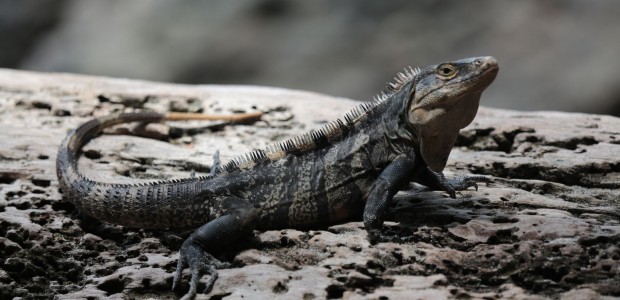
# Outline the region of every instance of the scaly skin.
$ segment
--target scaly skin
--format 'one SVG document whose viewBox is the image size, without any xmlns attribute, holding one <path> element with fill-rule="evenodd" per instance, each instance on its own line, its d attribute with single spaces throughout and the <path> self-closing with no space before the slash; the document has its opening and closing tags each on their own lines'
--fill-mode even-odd
<svg viewBox="0 0 620 300">
<path fill-rule="evenodd" d="M 295 228 L 300 229 L 320 228 L 362 218 L 371 240 L 380 238 L 385 211 L 394 195 L 413 180 L 436 190 L 446 191 L 455 198 L 455 191 L 476 187 L 476 178 L 445 179 L 441 173 L 460 130 L 472 121 L 477 111 L 481 93 L 492 83 L 498 72 L 497 62 L 491 57 L 478 57 L 430 66 L 420 70 L 409 70 L 400 75 L 376 101 L 363 104 L 345 116 L 344 120 L 337 120 L 320 129 L 263 150 L 254 151 L 219 168 L 210 176 L 134 185 L 98 183 L 81 175 L 76 168 L 79 149 L 105 127 L 132 121 L 153 122 L 190 119 L 197 116 L 180 114 L 133 113 L 92 120 L 70 133 L 61 145 L 57 160 L 57 172 L 61 188 L 67 197 L 82 213 L 104 221 L 133 227 L 153 229 L 199 227 L 182 245 L 173 289 L 177 286 L 183 269 L 188 264 L 191 271 L 190 289 L 185 298 L 194 297 L 198 280 L 203 273 L 211 274 L 205 293 L 210 290 L 217 277 L 216 268 L 226 266 L 214 258 L 211 254 L 257 229 Z M 257 115 L 222 117 L 242 121 L 258 117 Z"/>
</svg>

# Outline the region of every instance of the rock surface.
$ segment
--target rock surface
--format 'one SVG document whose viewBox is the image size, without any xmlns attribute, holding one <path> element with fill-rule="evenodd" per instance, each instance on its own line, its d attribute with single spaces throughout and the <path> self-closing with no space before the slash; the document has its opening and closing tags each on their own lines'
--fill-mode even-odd
<svg viewBox="0 0 620 300">
<path fill-rule="evenodd" d="M 197 299 L 281 298 L 300 299 L 342 298 L 346 299 L 481 298 L 549 298 L 575 299 L 620 297 L 620 119 L 608 116 L 546 112 L 529 113 L 482 108 L 473 124 L 464 129 L 450 159 L 446 174 L 487 174 L 493 180 L 476 191 L 459 192 L 458 199 L 414 185 L 397 195 L 391 219 L 384 227 L 391 239 L 374 245 L 369 244 L 361 223 L 349 223 L 313 231 L 282 230 L 261 232 L 219 255 L 235 267 L 222 270 L 212 292 Z M 249 150 L 299 134 L 344 114 L 355 102 L 307 92 L 244 86 L 188 86 L 61 74 L 43 74 L 0 69 L 0 298 L 26 297 L 53 298 L 175 298 L 180 295 L 170 291 L 180 244 L 189 232 L 162 232 L 131 229 L 79 218 L 73 206 L 62 201 L 55 176 L 54 163 L 57 147 L 67 131 L 94 116 L 138 109 L 213 112 L 263 111 L 268 113 L 256 124 L 228 126 L 218 123 L 191 122 L 125 126 L 113 129 L 86 145 L 79 167 L 86 175 L 104 181 L 129 182 L 180 177 L 209 172 L 213 153 L 221 149 L 223 161 Z M 186 271 L 183 289 L 188 289 Z"/>
</svg>

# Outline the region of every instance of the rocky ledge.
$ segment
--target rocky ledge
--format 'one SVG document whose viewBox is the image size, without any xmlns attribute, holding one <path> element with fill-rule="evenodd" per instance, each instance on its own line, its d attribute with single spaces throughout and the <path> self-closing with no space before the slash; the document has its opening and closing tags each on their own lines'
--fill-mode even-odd
<svg viewBox="0 0 620 300">
<path fill-rule="evenodd" d="M 362 224 L 354 222 L 314 231 L 285 230 L 261 232 L 218 256 L 234 266 L 223 270 L 212 292 L 197 299 L 248 298 L 333 299 L 492 298 L 551 298 L 574 299 L 620 297 L 620 119 L 608 116 L 549 112 L 521 112 L 482 108 L 472 125 L 463 130 L 449 161 L 448 174 L 486 174 L 493 180 L 476 190 L 460 192 L 457 200 L 415 184 L 397 195 L 391 219 L 383 228 L 392 238 L 375 245 L 368 244 Z M 221 123 L 191 122 L 121 126 L 87 144 L 79 167 L 89 176 L 100 180 L 126 182 L 174 178 L 209 172 L 214 151 L 221 150 L 223 160 L 315 128 L 342 115 L 357 102 L 306 92 L 272 88 L 237 86 L 190 86 L 61 74 L 44 74 L 0 69 L 0 298 L 175 298 L 180 295 L 170 291 L 180 244 L 189 232 L 136 230 L 80 218 L 72 205 L 62 201 L 54 171 L 56 149 L 67 131 L 92 117 L 133 110 L 209 112 L 265 111 L 264 119 L 254 124 L 229 126 Z M 187 290 L 187 270 L 183 288 Z"/>
</svg>

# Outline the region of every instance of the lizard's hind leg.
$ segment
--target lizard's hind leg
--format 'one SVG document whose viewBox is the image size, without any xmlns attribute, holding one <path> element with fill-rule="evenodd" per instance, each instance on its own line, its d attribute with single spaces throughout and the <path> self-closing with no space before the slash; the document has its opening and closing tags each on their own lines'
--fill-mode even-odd
<svg viewBox="0 0 620 300">
<path fill-rule="evenodd" d="M 220 155 L 220 151 L 218 150 L 217 150 L 214 155 L 213 158 L 213 162 L 208 176 L 211 177 L 215 176 L 217 173 L 221 165 Z M 196 178 L 196 175 L 195 170 L 192 170 L 190 174 L 190 178 Z"/>
<path fill-rule="evenodd" d="M 217 268 L 225 267 L 227 264 L 221 262 L 210 254 L 221 249 L 242 237 L 252 232 L 255 227 L 257 219 L 257 215 L 256 211 L 253 207 L 244 205 L 237 207 L 232 209 L 228 209 L 225 214 L 211 221 L 194 231 L 181 247 L 176 272 L 173 281 L 173 290 L 176 289 L 181 278 L 181 274 L 185 266 L 189 265 L 191 273 L 190 288 L 188 292 L 182 299 L 191 299 L 196 295 L 198 281 L 203 274 L 207 274 L 211 275 L 205 287 L 205 293 L 210 292 L 217 278 Z M 224 199 L 224 202 L 236 204 L 244 200 L 234 198 Z"/>
<path fill-rule="evenodd" d="M 220 152 L 218 149 L 213 156 L 213 161 L 211 169 L 209 175 L 211 176 L 215 176 L 221 166 L 220 153 Z"/>
</svg>

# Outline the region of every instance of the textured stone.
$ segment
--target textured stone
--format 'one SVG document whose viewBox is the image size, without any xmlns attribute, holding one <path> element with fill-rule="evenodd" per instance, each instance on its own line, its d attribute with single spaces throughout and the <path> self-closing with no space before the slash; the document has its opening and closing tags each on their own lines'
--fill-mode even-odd
<svg viewBox="0 0 620 300">
<path fill-rule="evenodd" d="M 482 108 L 473 124 L 463 131 L 445 170 L 447 175 L 486 174 L 491 182 L 475 190 L 459 192 L 457 200 L 415 184 L 397 195 L 384 229 L 389 239 L 371 246 L 361 222 L 344 223 L 321 230 L 270 230 L 238 242 L 217 256 L 233 266 L 222 270 L 212 292 L 196 298 L 368 299 L 455 298 L 518 299 L 556 298 L 573 299 L 620 297 L 620 195 L 620 119 L 606 116 L 544 112 L 519 112 Z M 303 132 L 343 115 L 356 102 L 307 92 L 244 86 L 190 86 L 60 74 L 46 74 L 0 70 L 0 253 L 0 298 L 22 297 L 27 298 L 56 295 L 60 298 L 176 298 L 181 292 L 170 292 L 180 244 L 191 231 L 152 231 L 131 229 L 77 217 L 74 206 L 61 200 L 53 165 L 58 145 L 68 130 L 93 117 L 137 109 L 198 111 L 224 113 L 259 110 L 267 112 L 262 121 L 249 125 L 226 126 L 216 122 L 174 122 L 145 126 L 120 126 L 87 144 L 79 166 L 84 173 L 98 180 L 113 182 L 137 182 L 207 173 L 216 150 L 221 150 L 223 162 L 242 153 Z M 181 290 L 186 290 L 189 271 L 185 270 Z"/>
</svg>

